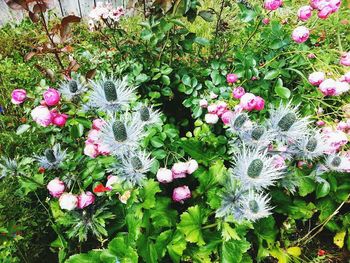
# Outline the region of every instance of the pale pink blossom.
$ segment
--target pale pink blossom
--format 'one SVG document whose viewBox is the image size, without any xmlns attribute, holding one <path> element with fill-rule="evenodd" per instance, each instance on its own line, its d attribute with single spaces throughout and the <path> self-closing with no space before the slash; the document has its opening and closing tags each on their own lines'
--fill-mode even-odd
<svg viewBox="0 0 350 263">
<path fill-rule="evenodd" d="M 94 203 L 95 199 L 95 195 L 89 191 L 85 192 L 84 194 L 84 192 L 79 195 L 78 196 L 78 202 L 77 207 L 81 209 L 82 209 Z"/>
<path fill-rule="evenodd" d="M 227 74 L 226 78 L 228 83 L 232 83 L 230 84 L 237 82 L 238 78 L 239 77 L 235 74 L 229 73 L 231 74 Z"/>
<path fill-rule="evenodd" d="M 94 121 L 93 119 L 92 127 L 93 129 L 98 130 L 98 131 L 102 129 L 102 127 L 107 123 L 102 119 L 95 119 Z"/>
<path fill-rule="evenodd" d="M 319 86 L 319 90 L 324 94 L 322 95 L 328 96 L 332 96 L 336 94 L 336 90 L 337 84 L 333 79 L 325 79 Z"/>
<path fill-rule="evenodd" d="M 217 104 L 217 109 L 216 114 L 220 117 L 227 109 L 227 103 L 220 101 Z"/>
<path fill-rule="evenodd" d="M 250 93 L 245 93 L 240 99 L 240 104 L 244 110 L 253 111 L 256 106 L 256 96 L 254 94 Z"/>
<path fill-rule="evenodd" d="M 191 198 L 191 192 L 188 186 L 185 185 L 183 186 L 178 187 L 173 190 L 173 194 L 172 197 L 173 201 L 177 202 L 181 202 L 181 203 L 185 200 Z"/>
<path fill-rule="evenodd" d="M 239 87 L 234 88 L 232 93 L 234 98 L 239 99 L 245 94 L 245 91 L 243 87 L 239 86 Z"/>
<path fill-rule="evenodd" d="M 315 86 L 319 86 L 324 80 L 325 78 L 325 74 L 322 72 L 314 72 L 309 75 L 308 79 L 310 83 L 311 84 Z"/>
<path fill-rule="evenodd" d="M 200 107 L 203 108 L 207 108 L 208 106 L 208 101 L 205 99 L 201 99 L 199 102 Z"/>
<path fill-rule="evenodd" d="M 57 176 L 56 178 L 52 180 L 48 183 L 47 188 L 51 195 L 56 198 L 60 197 L 63 193 L 65 189 L 65 185 L 63 181 L 61 181 Z"/>
<path fill-rule="evenodd" d="M 270 19 L 268 18 L 263 18 L 262 23 L 266 25 L 268 25 L 270 23 Z"/>
<path fill-rule="evenodd" d="M 68 193 L 63 193 L 59 198 L 59 202 L 60 208 L 66 210 L 70 211 L 75 209 L 77 206 L 78 202 L 78 198 L 74 194 Z"/>
<path fill-rule="evenodd" d="M 156 176 L 158 181 L 161 183 L 169 183 L 173 181 L 173 174 L 171 170 L 166 168 L 160 168 L 157 172 Z"/>
<path fill-rule="evenodd" d="M 272 164 L 275 168 L 280 168 L 278 169 L 285 167 L 285 158 L 282 156 L 280 155 L 276 155 L 273 157 Z"/>
<path fill-rule="evenodd" d="M 229 110 L 225 111 L 221 116 L 221 119 L 225 125 L 228 125 L 234 116 L 236 114 L 233 111 Z"/>
<path fill-rule="evenodd" d="M 187 164 L 187 168 L 186 172 L 187 174 L 191 174 L 197 170 L 198 168 L 198 164 L 196 160 L 192 159 L 188 161 Z"/>
<path fill-rule="evenodd" d="M 16 89 L 12 91 L 11 96 L 11 101 L 12 103 L 17 105 L 23 103 L 26 99 L 27 95 L 25 90 L 23 89 Z"/>
<path fill-rule="evenodd" d="M 213 92 L 210 92 L 210 97 L 211 99 L 215 99 L 219 96 Z"/>
<path fill-rule="evenodd" d="M 116 176 L 108 176 L 106 184 L 106 188 L 109 188 L 107 189 L 111 190 L 113 189 L 113 185 L 120 182 L 120 179 Z"/>
<path fill-rule="evenodd" d="M 292 33 L 292 39 L 297 43 L 302 43 L 306 41 L 309 37 L 310 34 L 309 29 L 304 26 L 300 26 L 296 28 L 295 28 L 293 32 Z"/>
<path fill-rule="evenodd" d="M 205 122 L 209 124 L 216 124 L 218 122 L 219 118 L 216 114 L 213 114 L 209 113 L 205 115 Z"/>
<path fill-rule="evenodd" d="M 44 127 L 45 127 L 49 126 L 52 122 L 51 113 L 49 109 L 45 106 L 38 106 L 31 111 L 31 115 L 34 121 L 38 124 Z"/>
<path fill-rule="evenodd" d="M 283 3 L 283 1 L 281 0 L 265 0 L 264 3 L 264 8 L 271 11 L 274 10 L 278 9 Z"/>
<path fill-rule="evenodd" d="M 218 107 L 217 104 L 212 104 L 208 106 L 207 109 L 209 113 L 213 113 L 213 114 L 217 112 Z"/>
<path fill-rule="evenodd" d="M 84 154 L 92 158 L 96 158 L 97 157 L 99 152 L 98 153 L 98 149 L 97 145 L 96 145 L 92 143 L 86 142 L 85 145 L 84 150 Z"/>
<path fill-rule="evenodd" d="M 340 64 L 344 65 L 345 66 L 350 66 L 350 52 L 346 52 L 348 53 L 344 53 L 341 57 L 340 60 Z"/>
<path fill-rule="evenodd" d="M 183 162 L 179 162 L 174 164 L 171 170 L 173 175 L 173 179 L 181 178 L 185 178 L 186 177 L 186 173 L 188 168 L 188 163 Z"/>
</svg>

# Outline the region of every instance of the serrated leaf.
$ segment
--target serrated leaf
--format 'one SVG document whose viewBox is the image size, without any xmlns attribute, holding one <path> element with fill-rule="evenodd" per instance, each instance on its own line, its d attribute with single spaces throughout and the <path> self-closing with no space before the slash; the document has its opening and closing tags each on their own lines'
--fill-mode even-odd
<svg viewBox="0 0 350 263">
<path fill-rule="evenodd" d="M 147 181 L 146 181 L 142 189 L 140 189 L 140 196 L 143 202 L 142 203 L 142 207 L 146 209 L 148 209 L 153 208 L 156 204 L 156 196 L 155 198 L 156 193 L 160 192 L 159 183 L 154 181 L 155 180 L 149 180 Z"/>
<path fill-rule="evenodd" d="M 178 229 L 185 235 L 185 239 L 190 242 L 192 243 L 196 243 L 199 245 L 203 245 L 205 244 L 201 227 L 205 220 L 205 217 L 201 209 L 198 205 L 188 208 L 188 212 L 184 212 L 181 216 L 181 220 L 178 226 Z"/>
</svg>

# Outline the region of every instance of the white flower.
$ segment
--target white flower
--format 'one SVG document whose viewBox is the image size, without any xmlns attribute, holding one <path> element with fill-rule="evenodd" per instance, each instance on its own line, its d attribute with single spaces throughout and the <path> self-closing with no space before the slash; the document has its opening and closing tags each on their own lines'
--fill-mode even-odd
<svg viewBox="0 0 350 263">
<path fill-rule="evenodd" d="M 160 168 L 157 173 L 156 175 L 157 179 L 160 183 L 169 183 L 173 181 L 173 175 L 171 170 L 166 168 Z"/>
<path fill-rule="evenodd" d="M 62 209 L 70 211 L 74 210 L 77 207 L 78 203 L 78 198 L 74 194 L 68 193 L 64 193 L 60 196 L 59 200 L 59 204 L 61 208 Z"/>
<path fill-rule="evenodd" d="M 213 114 L 209 113 L 205 115 L 205 122 L 209 124 L 216 124 L 218 122 L 219 118 L 216 114 Z"/>
</svg>

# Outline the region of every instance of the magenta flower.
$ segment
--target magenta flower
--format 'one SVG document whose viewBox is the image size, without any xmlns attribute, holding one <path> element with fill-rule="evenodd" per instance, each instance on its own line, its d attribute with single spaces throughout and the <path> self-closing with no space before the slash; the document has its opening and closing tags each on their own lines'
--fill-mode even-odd
<svg viewBox="0 0 350 263">
<path fill-rule="evenodd" d="M 271 11 L 274 10 L 278 9 L 283 3 L 283 1 L 281 0 L 265 0 L 264 3 L 264 8 Z"/>
<path fill-rule="evenodd" d="M 325 78 L 325 74 L 322 72 L 314 72 L 309 75 L 308 79 L 310 83 L 311 84 L 315 86 L 319 86 L 324 80 Z"/>
<path fill-rule="evenodd" d="M 259 111 L 264 109 L 265 102 L 264 99 L 259 96 L 256 96 L 255 100 L 256 104 L 254 108 L 255 110 Z"/>
<path fill-rule="evenodd" d="M 178 187 L 173 190 L 173 194 L 172 197 L 173 201 L 178 202 L 184 203 L 182 202 L 185 200 L 191 198 L 191 192 L 188 186 L 185 185 L 183 186 Z"/>
<path fill-rule="evenodd" d="M 45 91 L 43 95 L 45 103 L 49 106 L 53 106 L 57 105 L 60 99 L 60 95 L 58 91 L 56 89 L 50 88 L 46 91 Z"/>
<path fill-rule="evenodd" d="M 226 78 L 227 82 L 232 84 L 236 82 L 237 82 L 238 78 L 238 76 L 236 74 L 230 73 L 231 74 L 227 74 Z"/>
<path fill-rule="evenodd" d="M 51 111 L 52 124 L 58 126 L 58 127 L 62 127 L 65 126 L 66 123 L 68 118 L 68 115 L 64 114 L 57 113 L 56 111 Z"/>
<path fill-rule="evenodd" d="M 332 79 L 325 79 L 319 86 L 319 90 L 324 94 L 322 95 L 328 96 L 332 96 L 336 94 L 336 90 L 337 82 Z"/>
<path fill-rule="evenodd" d="M 270 19 L 268 18 L 264 18 L 262 21 L 263 24 L 268 25 L 270 23 Z"/>
<path fill-rule="evenodd" d="M 65 189 L 65 185 L 63 181 L 56 177 L 56 178 L 52 180 L 48 183 L 47 188 L 51 195 L 56 198 L 60 197 L 63 193 Z"/>
<path fill-rule="evenodd" d="M 221 116 L 221 119 L 225 125 L 228 125 L 234 116 L 235 115 L 233 111 L 229 110 L 225 111 Z"/>
<path fill-rule="evenodd" d="M 245 91 L 243 87 L 239 86 L 235 88 L 234 88 L 232 93 L 234 98 L 239 99 L 245 94 Z"/>
<path fill-rule="evenodd" d="M 312 7 L 310 6 L 302 6 L 298 11 L 297 16 L 298 14 L 298 18 L 302 21 L 307 21 L 312 15 Z"/>
<path fill-rule="evenodd" d="M 12 91 L 11 96 L 12 97 L 11 100 L 12 103 L 17 105 L 23 103 L 25 101 L 26 97 L 26 91 L 23 89 L 16 89 Z"/>
<path fill-rule="evenodd" d="M 84 192 L 79 195 L 78 196 L 78 202 L 77 207 L 81 209 L 82 209 L 94 203 L 95 199 L 95 195 L 89 191 L 85 192 L 84 194 Z"/>
<path fill-rule="evenodd" d="M 295 28 L 293 32 L 292 33 L 292 39 L 297 43 L 302 43 L 306 41 L 309 37 L 310 34 L 309 29 L 304 26 L 300 26 L 296 28 Z"/>
</svg>

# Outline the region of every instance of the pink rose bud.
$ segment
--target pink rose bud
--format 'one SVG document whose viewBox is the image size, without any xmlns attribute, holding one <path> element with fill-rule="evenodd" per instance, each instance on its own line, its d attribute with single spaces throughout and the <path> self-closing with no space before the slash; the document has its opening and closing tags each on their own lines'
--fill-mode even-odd
<svg viewBox="0 0 350 263">
<path fill-rule="evenodd" d="M 185 185 L 185 186 L 178 187 L 173 190 L 173 194 L 172 197 L 173 201 L 178 202 L 184 203 L 182 202 L 185 200 L 191 198 L 191 193 L 189 187 Z"/>
<path fill-rule="evenodd" d="M 183 162 L 179 162 L 174 164 L 171 170 L 173 175 L 173 179 L 181 178 L 185 178 L 186 177 L 186 173 L 188 168 L 188 163 Z"/>
<path fill-rule="evenodd" d="M 224 102 L 220 101 L 219 103 L 218 101 L 216 114 L 220 117 L 227 109 L 227 104 Z"/>
<path fill-rule="evenodd" d="M 205 122 L 209 124 L 216 124 L 218 122 L 219 118 L 216 114 L 213 114 L 209 113 L 205 115 Z"/>
<path fill-rule="evenodd" d="M 340 64 L 344 65 L 345 66 L 350 66 L 350 52 L 346 53 L 345 53 L 341 56 L 340 60 Z"/>
<path fill-rule="evenodd" d="M 55 114 L 54 118 L 53 116 L 52 119 L 52 124 L 57 125 L 55 126 L 61 127 L 65 126 L 66 123 L 68 118 L 68 115 L 64 114 Z"/>
<path fill-rule="evenodd" d="M 306 56 L 310 59 L 312 59 L 316 58 L 316 55 L 314 53 L 311 53 Z"/>
<path fill-rule="evenodd" d="M 254 94 L 250 93 L 245 93 L 240 99 L 240 104 L 244 110 L 253 111 L 256 106 L 256 96 Z"/>
<path fill-rule="evenodd" d="M 211 99 L 215 99 L 219 96 L 213 92 L 210 92 L 210 97 Z"/>
<path fill-rule="evenodd" d="M 77 206 L 78 202 L 78 198 L 73 194 L 69 193 L 63 193 L 59 198 L 59 205 L 61 208 L 62 209 L 70 211 L 74 210 Z"/>
<path fill-rule="evenodd" d="M 57 105 L 60 99 L 60 95 L 58 91 L 56 89 L 50 88 L 46 91 L 45 91 L 43 95 L 46 105 L 50 106 L 54 106 Z"/>
<path fill-rule="evenodd" d="M 106 188 L 109 188 L 107 189 L 111 190 L 113 189 L 113 185 L 119 183 L 120 181 L 120 179 L 116 176 L 108 176 L 108 178 L 106 184 Z"/>
<path fill-rule="evenodd" d="M 245 91 L 243 87 L 239 86 L 239 87 L 234 88 L 232 93 L 234 98 L 239 99 L 245 94 Z"/>
<path fill-rule="evenodd" d="M 234 116 L 235 115 L 233 111 L 229 110 L 225 111 L 221 116 L 221 119 L 225 125 L 228 125 Z"/>
<path fill-rule="evenodd" d="M 198 164 L 196 160 L 192 159 L 191 160 L 187 162 L 188 167 L 186 171 L 187 174 L 192 174 L 194 172 L 198 169 Z"/>
<path fill-rule="evenodd" d="M 314 72 L 309 75 L 308 79 L 310 83 L 311 84 L 315 86 L 319 86 L 324 80 L 325 78 L 325 74 L 322 72 Z"/>
<path fill-rule="evenodd" d="M 281 0 L 265 0 L 264 3 L 264 8 L 271 11 L 274 10 L 278 9 L 283 3 L 283 1 Z"/>
<path fill-rule="evenodd" d="M 48 183 L 47 188 L 51 195 L 56 198 L 60 197 L 63 193 L 65 189 L 65 187 L 64 182 L 60 180 L 60 179 L 56 177 L 56 178 L 52 180 Z"/>
<path fill-rule="evenodd" d="M 44 127 L 46 127 L 50 125 L 52 123 L 51 114 L 49 110 L 46 106 L 38 106 L 31 111 L 31 115 L 34 121 L 38 124 Z"/>
<path fill-rule="evenodd" d="M 107 123 L 102 119 L 95 119 L 94 121 L 93 119 L 92 127 L 93 129 L 98 130 L 98 131 L 102 129 L 102 127 Z"/>
<path fill-rule="evenodd" d="M 348 126 L 346 122 L 342 121 L 340 121 L 337 126 L 337 130 L 340 130 L 345 132 L 348 128 Z"/>
<path fill-rule="evenodd" d="M 157 172 L 156 176 L 158 181 L 161 183 L 169 183 L 173 181 L 173 174 L 171 170 L 166 168 L 160 168 Z"/>
<path fill-rule="evenodd" d="M 335 95 L 337 95 L 337 96 L 349 91 L 350 89 L 350 87 L 348 83 L 346 82 L 336 81 L 336 91 Z"/>
<path fill-rule="evenodd" d="M 209 107 L 208 106 L 208 101 L 205 99 L 201 99 L 199 102 L 200 107 L 205 108 Z"/>
<path fill-rule="evenodd" d="M 14 104 L 20 104 L 24 102 L 26 98 L 26 91 L 23 89 L 16 89 L 12 91 L 11 95 L 12 99 L 11 97 L 11 102 Z"/>
<path fill-rule="evenodd" d="M 255 110 L 259 111 L 264 109 L 265 102 L 264 99 L 259 96 L 256 96 L 255 100 L 256 104 L 254 108 Z"/>
<path fill-rule="evenodd" d="M 84 150 L 84 154 L 92 158 L 96 158 L 98 155 L 98 149 L 96 145 L 88 142 L 86 142 L 85 145 Z"/>
<path fill-rule="evenodd" d="M 316 125 L 320 127 L 325 125 L 325 122 L 321 120 L 320 120 L 316 122 Z"/>
<path fill-rule="evenodd" d="M 302 6 L 298 11 L 298 18 L 302 21 L 307 21 L 312 15 L 312 7 L 308 6 Z"/>
<path fill-rule="evenodd" d="M 295 28 L 293 32 L 292 33 L 292 39 L 297 43 L 302 43 L 306 41 L 309 37 L 310 34 L 309 29 L 304 26 L 300 26 L 296 28 Z"/>
<path fill-rule="evenodd" d="M 336 90 L 337 82 L 332 79 L 325 79 L 319 86 L 319 90 L 322 92 L 324 96 L 332 96 L 336 94 Z"/>
<path fill-rule="evenodd" d="M 236 82 L 238 80 L 238 76 L 235 74 L 230 73 L 232 74 L 227 74 L 226 78 L 228 83 L 232 83 L 231 84 Z"/>
<path fill-rule="evenodd" d="M 333 14 L 334 13 L 338 11 L 340 7 L 341 3 L 341 0 L 330 0 L 328 4 L 332 9 Z"/>
<path fill-rule="evenodd" d="M 345 82 L 350 83 L 350 71 L 348 72 L 345 74 L 344 73 L 343 79 Z"/>
<path fill-rule="evenodd" d="M 78 208 L 82 209 L 94 203 L 95 199 L 95 195 L 89 191 L 85 192 L 84 194 L 84 192 L 79 195 L 78 196 L 78 205 L 77 203 Z"/>
<path fill-rule="evenodd" d="M 263 24 L 268 25 L 270 23 L 270 19 L 268 18 L 264 18 L 262 21 Z"/>
<path fill-rule="evenodd" d="M 212 104 L 208 106 L 207 109 L 209 113 L 216 113 L 218 108 L 216 104 Z"/>
<path fill-rule="evenodd" d="M 324 7 L 320 10 L 319 10 L 318 14 L 317 14 L 320 19 L 327 19 L 329 16 L 330 15 L 333 13 L 333 9 L 329 6 L 326 6 Z"/>
</svg>

